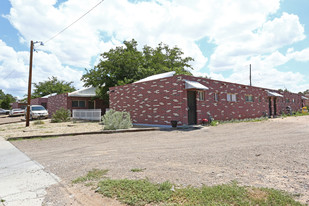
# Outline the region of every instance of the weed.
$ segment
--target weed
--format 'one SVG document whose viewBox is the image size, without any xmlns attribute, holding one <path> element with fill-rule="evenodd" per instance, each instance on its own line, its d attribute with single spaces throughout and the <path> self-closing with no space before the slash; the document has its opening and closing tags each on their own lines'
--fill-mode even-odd
<svg viewBox="0 0 309 206">
<path fill-rule="evenodd" d="M 108 170 L 102 170 L 96 169 L 92 169 L 92 170 L 88 172 L 85 176 L 79 177 L 71 182 L 74 184 L 79 183 L 83 183 L 88 181 L 92 181 L 99 180 L 105 176 L 107 174 Z"/>
<path fill-rule="evenodd" d="M 45 122 L 41 120 L 36 120 L 35 122 L 34 120 L 34 125 L 38 125 L 45 124 Z"/>
<path fill-rule="evenodd" d="M 143 169 L 139 168 L 134 168 L 130 170 L 132 171 L 130 172 L 143 172 L 146 168 Z"/>
<path fill-rule="evenodd" d="M 4 203 L 6 201 L 4 199 L 0 199 L 0 202 Z"/>
<path fill-rule="evenodd" d="M 97 191 L 107 197 L 116 198 L 124 204 L 140 206 L 149 204 L 153 205 L 280 205 L 301 206 L 301 204 L 292 199 L 290 195 L 284 192 L 271 189 L 238 186 L 236 182 L 228 184 L 213 186 L 204 186 L 200 188 L 191 187 L 177 188 L 169 182 L 164 182 L 160 184 L 156 184 L 152 183 L 148 180 L 130 180 L 126 179 L 122 180 L 113 180 L 107 179 L 99 182 Z"/>
</svg>

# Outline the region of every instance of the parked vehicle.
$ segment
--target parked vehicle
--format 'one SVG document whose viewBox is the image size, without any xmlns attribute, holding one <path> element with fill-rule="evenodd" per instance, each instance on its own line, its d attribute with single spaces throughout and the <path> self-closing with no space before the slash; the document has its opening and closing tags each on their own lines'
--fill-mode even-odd
<svg viewBox="0 0 309 206">
<path fill-rule="evenodd" d="M 11 110 L 7 110 L 0 108 L 0 115 L 8 115 L 10 111 Z"/>
<path fill-rule="evenodd" d="M 48 112 L 43 106 L 39 105 L 31 105 L 30 108 L 30 117 L 31 121 L 33 119 L 48 118 Z M 27 111 L 27 107 L 25 110 L 25 117 L 26 119 Z"/>
<path fill-rule="evenodd" d="M 19 109 L 14 109 L 10 110 L 9 115 L 10 116 L 23 116 L 25 114 L 25 110 L 24 109 L 18 108 Z"/>
</svg>

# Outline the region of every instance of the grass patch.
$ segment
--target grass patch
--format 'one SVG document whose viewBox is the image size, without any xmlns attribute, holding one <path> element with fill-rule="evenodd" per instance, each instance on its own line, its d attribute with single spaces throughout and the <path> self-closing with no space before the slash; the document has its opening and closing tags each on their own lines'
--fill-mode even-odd
<svg viewBox="0 0 309 206">
<path fill-rule="evenodd" d="M 89 181 L 93 181 L 102 179 L 106 174 L 107 174 L 108 170 L 102 170 L 96 169 L 92 169 L 92 170 L 88 172 L 85 176 L 79 177 L 71 182 L 74 184 L 79 183 L 83 183 Z"/>
<path fill-rule="evenodd" d="M 37 120 L 36 121 L 35 120 L 33 124 L 35 125 L 38 125 L 45 124 L 45 122 L 41 120 Z"/>
<path fill-rule="evenodd" d="M 141 169 L 143 168 L 134 168 L 130 170 L 132 171 L 130 172 L 142 172 L 147 168 Z"/>
<path fill-rule="evenodd" d="M 107 179 L 99 182 L 97 191 L 104 196 L 111 198 L 116 198 L 121 202 L 129 205 L 140 206 L 148 204 L 169 205 L 246 205 L 284 205 L 294 206 L 302 205 L 291 198 L 290 194 L 272 189 L 258 188 L 246 187 L 238 186 L 236 182 L 233 182 L 229 184 L 213 186 L 204 186 L 200 188 L 189 187 L 181 188 L 175 188 L 175 186 L 169 182 L 164 182 L 160 184 L 154 184 L 147 180 L 130 180 L 126 179 L 122 180 L 113 180 Z"/>
<path fill-rule="evenodd" d="M 267 121 L 268 119 L 268 117 L 261 117 L 259 118 L 253 118 L 239 119 L 235 119 L 224 121 L 218 121 L 216 120 L 212 122 L 214 125 L 211 124 L 211 126 L 215 126 L 219 124 L 232 123 L 250 122 L 256 122 Z"/>
<path fill-rule="evenodd" d="M 3 199 L 1 199 L 0 202 L 3 203 L 6 201 Z"/>
<path fill-rule="evenodd" d="M 60 136 L 48 136 L 46 137 L 25 137 L 27 138 L 21 137 L 12 139 L 8 138 L 8 141 L 16 141 L 25 140 L 29 140 L 29 139 L 33 140 L 37 139 L 42 140 L 54 138 L 58 138 Z"/>
</svg>

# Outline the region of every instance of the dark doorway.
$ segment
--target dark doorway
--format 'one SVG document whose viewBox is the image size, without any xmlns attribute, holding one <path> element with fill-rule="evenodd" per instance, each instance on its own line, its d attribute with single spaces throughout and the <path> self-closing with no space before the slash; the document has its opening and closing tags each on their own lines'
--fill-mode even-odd
<svg viewBox="0 0 309 206">
<path fill-rule="evenodd" d="M 188 114 L 188 124 L 191 125 L 197 124 L 197 120 L 196 103 L 196 91 L 189 91 L 187 92 Z"/>
<path fill-rule="evenodd" d="M 88 109 L 94 109 L 94 101 L 88 101 Z"/>
<path fill-rule="evenodd" d="M 276 102 L 277 98 L 274 98 L 273 102 L 274 100 L 274 116 L 278 115 L 277 114 L 277 100 Z"/>
<path fill-rule="evenodd" d="M 47 103 L 41 103 L 41 104 L 45 109 L 49 109 L 47 107 Z"/>
<path fill-rule="evenodd" d="M 271 97 L 269 97 L 269 117 L 273 116 L 272 115 L 272 104 Z"/>
</svg>

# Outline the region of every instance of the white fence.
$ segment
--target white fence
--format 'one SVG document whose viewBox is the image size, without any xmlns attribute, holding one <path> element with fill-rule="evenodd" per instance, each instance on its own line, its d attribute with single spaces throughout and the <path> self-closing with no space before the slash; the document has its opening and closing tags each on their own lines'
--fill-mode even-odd
<svg viewBox="0 0 309 206">
<path fill-rule="evenodd" d="M 77 110 L 73 110 L 73 119 L 89 120 L 94 121 L 101 121 L 101 109 L 79 109 Z"/>
</svg>

